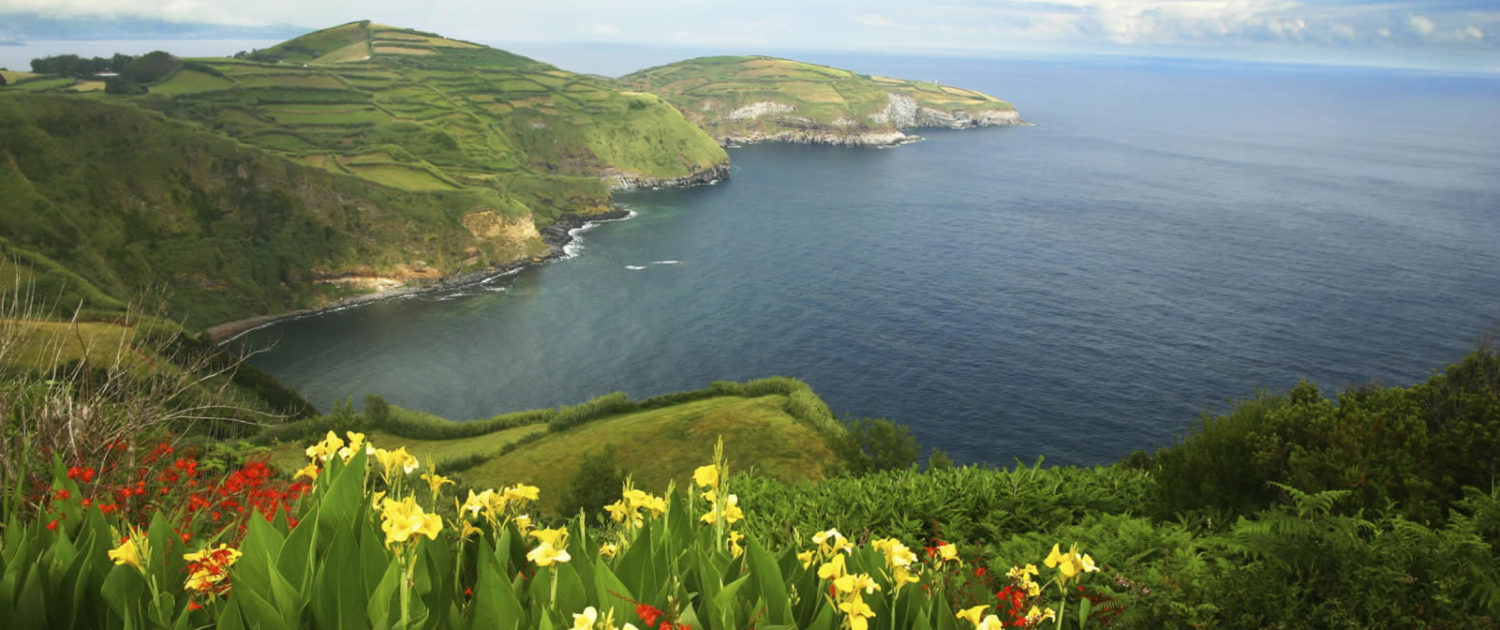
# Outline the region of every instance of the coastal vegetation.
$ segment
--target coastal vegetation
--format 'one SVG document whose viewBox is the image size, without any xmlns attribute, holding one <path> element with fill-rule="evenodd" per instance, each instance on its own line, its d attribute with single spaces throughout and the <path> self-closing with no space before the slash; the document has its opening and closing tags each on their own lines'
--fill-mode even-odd
<svg viewBox="0 0 1500 630">
<path fill-rule="evenodd" d="M 1231 627 L 1492 627 L 1500 610 L 1500 503 L 1490 442 L 1500 430 L 1500 354 L 1487 345 L 1410 388 L 1367 385 L 1329 398 L 1311 384 L 1247 399 L 1168 447 L 1094 467 L 952 465 L 935 453 L 919 468 L 904 430 L 884 421 L 838 421 L 805 384 L 783 378 L 728 384 L 636 401 L 614 393 L 578 405 L 455 423 L 367 398 L 362 412 L 349 405 L 229 441 L 195 429 L 157 398 L 91 397 L 62 380 L 18 381 L 24 395 L 4 396 L 8 469 L 0 563 L 0 612 L 38 627 L 351 626 L 561 628 L 575 623 L 706 628 Z M 133 427 L 129 432 L 92 431 L 59 441 L 82 416 L 94 427 Z M 47 426 L 20 426 L 30 418 L 51 418 Z"/>
</svg>

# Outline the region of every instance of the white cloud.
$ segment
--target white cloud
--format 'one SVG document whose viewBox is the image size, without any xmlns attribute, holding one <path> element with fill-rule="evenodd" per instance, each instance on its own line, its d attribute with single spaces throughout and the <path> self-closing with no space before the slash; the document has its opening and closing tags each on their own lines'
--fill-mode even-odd
<svg viewBox="0 0 1500 630">
<path fill-rule="evenodd" d="M 618 27 L 610 24 L 595 23 L 587 25 L 584 31 L 590 34 L 607 37 L 613 37 L 619 35 L 621 31 Z"/>
<path fill-rule="evenodd" d="M 876 14 L 863 14 L 855 17 L 854 21 L 861 25 L 875 27 L 884 27 L 892 25 L 891 21 L 883 16 Z"/>
<path fill-rule="evenodd" d="M 1334 39 L 1349 42 L 1354 42 L 1357 38 L 1357 31 L 1353 26 L 1346 24 L 1335 24 L 1329 27 L 1329 33 Z"/>
<path fill-rule="evenodd" d="M 1376 30 L 1377 34 L 1382 38 L 1387 38 L 1391 37 L 1392 33 L 1391 29 L 1382 27 Z"/>
<path fill-rule="evenodd" d="M 1412 15 L 1409 19 L 1409 24 L 1419 35 L 1426 36 L 1432 34 L 1437 28 L 1435 22 L 1431 19 L 1425 16 L 1419 15 Z"/>
</svg>

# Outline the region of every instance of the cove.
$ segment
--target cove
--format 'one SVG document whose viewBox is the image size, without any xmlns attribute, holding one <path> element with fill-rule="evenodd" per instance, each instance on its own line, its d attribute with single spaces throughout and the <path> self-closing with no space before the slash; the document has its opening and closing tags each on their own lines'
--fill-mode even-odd
<svg viewBox="0 0 1500 630">
<path fill-rule="evenodd" d="M 245 338 L 253 346 L 275 346 L 251 359 L 322 407 L 375 392 L 395 404 L 460 419 L 581 401 L 616 390 L 638 397 L 778 374 L 806 380 L 838 413 L 903 421 L 923 441 L 963 460 L 1003 464 L 1044 454 L 1052 464 L 1096 464 L 1169 443 L 1209 411 L 1263 387 L 1285 390 L 1304 377 L 1330 388 L 1368 383 L 1407 384 L 1467 352 L 1474 338 L 1499 320 L 1500 159 L 1494 79 L 1367 71 L 1161 66 L 1111 67 L 1083 64 L 882 58 L 808 59 L 864 71 L 939 79 L 1012 99 L 1035 127 L 923 133 L 927 140 L 889 150 L 763 145 L 732 150 L 733 176 L 716 186 L 619 195 L 636 216 L 582 233 L 575 257 L 523 271 L 491 287 L 390 301 L 275 325 Z"/>
</svg>

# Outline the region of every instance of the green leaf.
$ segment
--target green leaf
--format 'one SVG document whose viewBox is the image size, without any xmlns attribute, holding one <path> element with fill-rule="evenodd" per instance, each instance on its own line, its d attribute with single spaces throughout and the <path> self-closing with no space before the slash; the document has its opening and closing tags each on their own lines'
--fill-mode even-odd
<svg viewBox="0 0 1500 630">
<path fill-rule="evenodd" d="M 602 556 L 596 556 L 593 571 L 598 602 L 601 615 L 614 610 L 614 618 L 621 621 L 634 613 L 634 605 L 632 601 L 635 597 L 627 586 L 616 576 Z"/>
<path fill-rule="evenodd" d="M 367 591 L 369 600 L 366 609 L 366 614 L 371 627 L 391 627 L 399 618 L 400 613 L 399 602 L 399 584 L 401 567 L 399 562 L 391 560 L 381 579 L 374 589 Z"/>
<path fill-rule="evenodd" d="M 471 605 L 470 627 L 477 628 L 509 630 L 522 627 L 526 624 L 527 616 L 511 585 L 500 573 L 498 562 L 492 554 L 480 553 L 477 580 Z"/>
<path fill-rule="evenodd" d="M 759 593 L 766 603 L 766 621 L 773 624 L 792 624 L 793 620 L 789 606 L 789 595 L 779 567 L 774 557 L 753 538 L 747 538 L 745 555 L 749 563 L 751 573 L 755 578 Z"/>
<path fill-rule="evenodd" d="M 316 559 L 316 522 L 300 523 L 298 527 L 291 529 L 277 558 L 276 566 L 281 574 L 294 588 L 301 590 L 308 585 L 313 574 L 313 564 Z M 339 540 L 348 538 L 343 536 L 334 539 Z"/>
<path fill-rule="evenodd" d="M 358 548 L 350 535 L 334 537 L 333 543 L 317 572 L 313 582 L 313 596 L 311 600 L 314 617 L 319 627 L 336 630 L 355 630 L 369 626 L 366 612 L 367 596 L 364 588 Z"/>
</svg>

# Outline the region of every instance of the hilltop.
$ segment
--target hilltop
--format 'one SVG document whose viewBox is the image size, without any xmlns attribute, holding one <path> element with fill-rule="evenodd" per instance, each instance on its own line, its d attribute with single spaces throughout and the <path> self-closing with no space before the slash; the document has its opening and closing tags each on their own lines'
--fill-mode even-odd
<svg viewBox="0 0 1500 630">
<path fill-rule="evenodd" d="M 9 256 L 54 262 L 47 270 L 72 273 L 115 303 L 132 301 L 142 286 L 165 286 L 171 313 L 195 328 L 243 318 L 326 307 L 369 294 L 381 295 L 444 281 L 472 281 L 548 256 L 568 227 L 613 212 L 611 189 L 702 183 L 727 175 L 727 155 L 711 138 L 656 96 L 622 90 L 606 79 L 572 73 L 508 52 L 421 32 L 362 21 L 322 30 L 237 58 L 178 59 L 153 52 L 163 76 L 140 79 L 16 74 L 0 99 L 0 248 Z"/>
<path fill-rule="evenodd" d="M 719 56 L 698 58 L 646 69 L 621 77 L 621 85 L 662 96 L 723 144 L 780 141 L 820 144 L 889 146 L 912 139 L 904 131 L 920 128 L 960 128 L 1024 124 L 1012 104 L 976 91 L 931 83 L 860 74 L 837 68 L 763 56 Z"/>
</svg>

